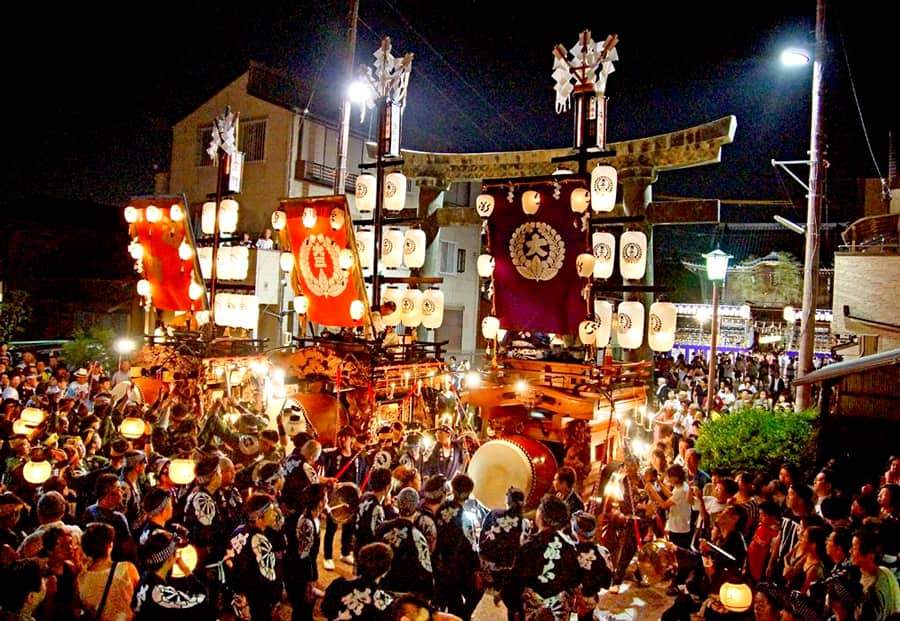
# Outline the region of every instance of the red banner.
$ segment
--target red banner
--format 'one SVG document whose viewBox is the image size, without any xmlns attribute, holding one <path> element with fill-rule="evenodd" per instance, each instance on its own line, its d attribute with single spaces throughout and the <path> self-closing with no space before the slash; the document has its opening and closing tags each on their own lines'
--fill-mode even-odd
<svg viewBox="0 0 900 621">
<path fill-rule="evenodd" d="M 352 229 L 352 219 L 345 196 L 330 196 L 289 199 L 281 201 L 281 207 L 287 214 L 286 232 L 288 245 L 294 257 L 294 268 L 292 274 L 292 283 L 296 295 L 303 293 L 309 300 L 307 316 L 310 321 L 328 326 L 349 327 L 364 326 L 368 320 L 369 309 Z M 339 266 L 340 254 L 343 249 L 352 250 L 352 266 L 346 271 Z M 359 320 L 352 320 L 350 306 L 357 299 L 363 304 L 364 312 Z M 310 220 L 314 211 L 315 221 L 309 228 L 304 221 L 304 215 Z"/>
</svg>

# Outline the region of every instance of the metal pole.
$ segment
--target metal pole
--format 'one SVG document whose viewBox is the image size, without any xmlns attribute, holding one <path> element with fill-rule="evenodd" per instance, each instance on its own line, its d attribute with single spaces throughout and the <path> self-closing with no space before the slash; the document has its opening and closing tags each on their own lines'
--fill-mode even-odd
<svg viewBox="0 0 900 621">
<path fill-rule="evenodd" d="M 345 194 L 344 186 L 346 182 L 347 170 L 347 151 L 349 140 L 349 131 L 351 111 L 351 103 L 345 91 L 342 100 L 341 126 L 338 134 L 337 153 L 337 161 L 333 189 L 333 195 Z M 346 76 L 348 83 L 344 85 L 345 89 L 349 86 L 349 81 L 353 79 L 358 11 L 358 0 L 350 0 L 350 9 L 348 15 L 348 24 L 346 70 Z"/>
<path fill-rule="evenodd" d="M 823 153 L 824 137 L 823 119 L 824 69 L 826 52 L 825 29 L 825 0 L 817 0 L 816 23 L 816 45 L 813 68 L 812 83 L 809 192 L 807 214 L 800 343 L 798 355 L 797 377 L 801 378 L 813 370 L 813 360 L 815 348 L 815 317 L 818 293 L 819 259 L 821 217 L 824 181 Z M 795 411 L 801 411 L 811 406 L 811 387 L 807 385 L 798 385 L 795 394 Z"/>
<path fill-rule="evenodd" d="M 712 282 L 712 307 L 710 357 L 708 373 L 707 406 L 707 418 L 709 418 L 713 410 L 713 399 L 716 392 L 717 352 L 718 329 L 719 325 L 718 316 L 719 296 L 718 285 L 714 279 Z"/>
</svg>

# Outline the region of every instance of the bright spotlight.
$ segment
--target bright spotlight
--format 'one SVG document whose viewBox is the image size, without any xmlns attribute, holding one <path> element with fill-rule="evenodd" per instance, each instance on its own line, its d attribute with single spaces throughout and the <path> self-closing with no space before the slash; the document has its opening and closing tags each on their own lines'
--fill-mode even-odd
<svg viewBox="0 0 900 621">
<path fill-rule="evenodd" d="M 807 65 L 811 60 L 811 56 L 807 50 L 800 48 L 792 47 L 783 51 L 781 55 L 781 61 L 784 65 L 789 67 Z"/>
<path fill-rule="evenodd" d="M 115 349 L 118 354 L 127 354 L 132 352 L 135 348 L 135 344 L 134 340 L 127 338 L 119 338 L 115 343 Z"/>
</svg>

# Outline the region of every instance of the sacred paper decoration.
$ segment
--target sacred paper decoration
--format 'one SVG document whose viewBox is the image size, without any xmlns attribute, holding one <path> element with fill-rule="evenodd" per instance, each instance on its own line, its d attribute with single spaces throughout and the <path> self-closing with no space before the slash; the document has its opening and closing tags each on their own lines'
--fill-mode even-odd
<svg viewBox="0 0 900 621">
<path fill-rule="evenodd" d="M 384 183 L 384 208 L 388 211 L 396 212 L 400 211 L 405 207 L 406 195 L 406 176 L 399 172 L 393 172 L 386 175 Z"/>
<path fill-rule="evenodd" d="M 590 192 L 584 188 L 575 188 L 570 195 L 570 206 L 572 211 L 576 213 L 584 213 L 590 204 L 591 198 Z"/>
<path fill-rule="evenodd" d="M 403 232 L 397 228 L 389 228 L 385 233 L 382 242 L 382 248 L 381 257 L 385 267 L 392 268 L 400 267 L 403 255 L 403 245 L 404 239 Z"/>
<path fill-rule="evenodd" d="M 216 205 L 215 202 L 205 202 L 202 207 L 201 218 L 201 230 L 204 235 L 213 235 L 215 231 Z"/>
<path fill-rule="evenodd" d="M 422 302 L 422 325 L 428 329 L 437 329 L 442 323 L 444 311 L 444 295 L 442 291 L 436 288 L 429 288 L 424 292 Z"/>
<path fill-rule="evenodd" d="M 475 208 L 479 216 L 483 218 L 489 218 L 493 211 L 495 204 L 495 200 L 493 196 L 489 194 L 481 194 L 477 196 Z"/>
<path fill-rule="evenodd" d="M 615 205 L 617 182 L 617 172 L 614 167 L 605 165 L 598 165 L 593 170 L 591 174 L 591 207 L 594 212 L 609 212 L 613 210 Z"/>
<path fill-rule="evenodd" d="M 618 319 L 617 336 L 620 346 L 626 349 L 636 349 L 640 347 L 643 340 L 644 318 L 644 307 L 640 302 L 632 301 L 622 301 L 618 307 Z"/>
<path fill-rule="evenodd" d="M 356 205 L 359 212 L 371 212 L 375 209 L 377 180 L 375 176 L 370 174 L 362 174 L 357 177 L 355 189 Z"/>
<path fill-rule="evenodd" d="M 620 268 L 623 279 L 630 280 L 639 280 L 644 277 L 646 268 L 647 248 L 647 235 L 640 231 L 627 231 L 620 237 Z"/>
<path fill-rule="evenodd" d="M 595 320 L 598 326 L 595 335 L 596 343 L 597 347 L 604 348 L 608 346 L 612 330 L 612 323 L 613 319 L 612 306 L 608 301 L 602 300 L 595 300 L 593 306 L 594 310 Z"/>
<path fill-rule="evenodd" d="M 387 286 L 382 293 L 382 306 L 387 302 L 393 302 L 396 308 L 395 312 L 387 314 L 382 314 L 382 320 L 386 326 L 397 326 L 401 321 L 401 309 L 403 297 L 403 291 L 397 287 Z"/>
<path fill-rule="evenodd" d="M 400 307 L 400 318 L 405 327 L 415 327 L 422 323 L 422 311 L 423 293 L 420 289 L 410 288 L 403 295 Z"/>
<path fill-rule="evenodd" d="M 541 196 L 539 192 L 532 190 L 523 193 L 522 198 L 522 207 L 525 214 L 530 215 L 536 214 L 541 205 Z"/>
<path fill-rule="evenodd" d="M 335 230 L 339 230 L 343 228 L 345 221 L 345 214 L 343 209 L 339 208 L 333 208 L 330 213 L 329 221 L 332 229 Z"/>
<path fill-rule="evenodd" d="M 359 321 L 363 316 L 365 307 L 362 301 L 358 299 L 354 299 L 351 303 L 349 308 L 350 316 L 353 321 Z"/>
<path fill-rule="evenodd" d="M 404 235 L 403 254 L 404 252 L 404 262 L 408 268 L 416 269 L 420 268 L 424 265 L 426 252 L 426 235 L 424 230 L 412 228 L 406 231 Z"/>
<path fill-rule="evenodd" d="M 652 350 L 660 352 L 670 351 L 674 345 L 677 311 L 674 303 L 664 302 L 654 302 L 650 307 L 648 321 L 648 344 Z"/>
<path fill-rule="evenodd" d="M 593 277 L 599 279 L 609 279 L 614 271 L 615 258 L 616 239 L 613 234 L 605 232 L 596 232 L 592 234 L 592 250 L 595 260 L 593 268 Z"/>
<path fill-rule="evenodd" d="M 476 264 L 478 276 L 484 278 L 489 278 L 493 273 L 495 265 L 495 260 L 493 256 L 489 254 L 481 254 L 478 258 Z"/>
<path fill-rule="evenodd" d="M 579 325 L 579 338 L 583 345 L 596 345 L 596 335 L 599 325 L 597 322 L 590 320 L 584 320 Z"/>
<path fill-rule="evenodd" d="M 482 334 L 485 339 L 492 340 L 497 337 L 500 324 L 499 319 L 494 316 L 488 316 L 483 319 L 482 324 Z"/>
<path fill-rule="evenodd" d="M 239 205 L 237 200 L 231 199 L 225 199 L 221 201 L 219 211 L 219 230 L 224 233 L 233 233 L 237 229 Z"/>
<path fill-rule="evenodd" d="M 593 255 L 589 253 L 581 253 L 576 258 L 576 269 L 579 276 L 585 278 L 591 277 L 593 273 L 595 259 Z"/>
<path fill-rule="evenodd" d="M 357 232 L 356 237 L 357 251 L 362 269 L 371 268 L 373 255 L 374 233 L 372 229 L 367 227 L 361 227 Z"/>
</svg>

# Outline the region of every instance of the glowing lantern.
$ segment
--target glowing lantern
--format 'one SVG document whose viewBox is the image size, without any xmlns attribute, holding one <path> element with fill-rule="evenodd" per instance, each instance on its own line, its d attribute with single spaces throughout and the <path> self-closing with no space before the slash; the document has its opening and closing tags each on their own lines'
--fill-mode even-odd
<svg viewBox="0 0 900 621">
<path fill-rule="evenodd" d="M 481 218 L 488 218 L 492 214 L 495 204 L 495 200 L 493 196 L 489 194 L 481 194 L 477 196 L 475 205 L 476 211 Z"/>
<path fill-rule="evenodd" d="M 598 165 L 593 170 L 591 174 L 591 207 L 594 212 L 609 212 L 614 209 L 616 196 L 617 182 L 617 172 L 614 167 L 605 165 Z"/>
<path fill-rule="evenodd" d="M 798 314 L 794 307 L 790 306 L 786 306 L 783 310 L 783 318 L 786 322 L 791 323 L 795 322 L 798 316 Z"/>
<path fill-rule="evenodd" d="M 145 297 L 149 296 L 151 293 L 151 285 L 149 281 L 145 279 L 140 279 L 137 284 L 137 292 L 140 296 Z"/>
<path fill-rule="evenodd" d="M 489 254 L 481 254 L 478 258 L 476 264 L 479 277 L 488 278 L 492 276 L 495 266 L 495 260 L 493 256 Z"/>
<path fill-rule="evenodd" d="M 202 326 L 208 324 L 209 320 L 209 314 L 210 314 L 208 310 L 202 310 L 196 312 L 194 316 L 196 321 L 198 325 Z"/>
<path fill-rule="evenodd" d="M 579 338 L 583 345 L 596 345 L 596 335 L 599 325 L 596 321 L 586 320 L 579 323 Z"/>
<path fill-rule="evenodd" d="M 403 254 L 403 243 L 404 239 L 403 232 L 397 228 L 389 228 L 385 233 L 382 243 L 382 250 L 381 254 L 384 265 L 389 268 L 396 268 L 401 266 Z"/>
<path fill-rule="evenodd" d="M 622 301 L 618 307 L 618 323 L 617 336 L 620 346 L 626 349 L 636 349 L 640 347 L 643 341 L 644 319 L 644 307 L 640 302 L 634 301 Z"/>
<path fill-rule="evenodd" d="M 216 206 L 215 202 L 205 202 L 202 207 L 201 220 L 201 230 L 204 235 L 213 235 L 215 231 Z"/>
<path fill-rule="evenodd" d="M 424 265 L 426 252 L 426 235 L 424 230 L 415 228 L 407 230 L 404 235 L 404 261 L 407 267 L 414 269 L 420 268 Z"/>
<path fill-rule="evenodd" d="M 134 260 L 139 261 L 143 258 L 144 254 L 144 249 L 142 245 L 139 241 L 135 240 L 129 244 L 128 249 L 130 255 Z"/>
<path fill-rule="evenodd" d="M 584 213 L 590 204 L 591 198 L 590 192 L 584 188 L 577 188 L 570 194 L 570 206 L 572 211 L 576 213 Z"/>
<path fill-rule="evenodd" d="M 594 309 L 595 321 L 599 325 L 595 334 L 597 347 L 603 348 L 608 346 L 612 329 L 612 305 L 608 302 L 604 300 L 595 300 L 593 305 Z"/>
<path fill-rule="evenodd" d="M 203 288 L 200 284 L 195 281 L 192 281 L 188 289 L 188 295 L 191 300 L 196 300 L 200 299 L 203 293 Z"/>
<path fill-rule="evenodd" d="M 744 583 L 736 583 L 724 582 L 720 589 L 719 598 L 723 606 L 728 610 L 734 612 L 743 612 L 749 609 L 753 601 L 753 593 L 750 587 Z"/>
<path fill-rule="evenodd" d="M 282 210 L 277 210 L 272 213 L 271 222 L 272 226 L 275 231 L 279 231 L 283 230 L 286 226 L 287 220 L 286 212 Z"/>
<path fill-rule="evenodd" d="M 615 263 L 615 257 L 616 239 L 613 234 L 605 232 L 596 232 L 592 234 L 592 250 L 595 260 L 593 268 L 593 277 L 599 279 L 606 279 L 610 278 L 613 272 Z"/>
<path fill-rule="evenodd" d="M 340 251 L 339 256 L 338 263 L 340 268 L 344 270 L 348 270 L 352 267 L 354 259 L 352 250 L 345 248 Z"/>
<path fill-rule="evenodd" d="M 219 209 L 219 227 L 221 232 L 228 233 L 232 233 L 237 229 L 239 205 L 237 201 L 233 199 L 225 199 L 221 201 Z"/>
<path fill-rule="evenodd" d="M 52 473 L 52 465 L 47 461 L 42 459 L 37 461 L 30 461 L 25 464 L 23 468 L 23 475 L 26 481 L 31 484 L 36 485 L 42 484 L 48 480 Z"/>
<path fill-rule="evenodd" d="M 541 205 L 541 196 L 539 192 L 532 190 L 525 192 L 522 196 L 522 205 L 524 213 L 531 216 L 537 212 Z"/>
<path fill-rule="evenodd" d="M 170 207 L 169 214 L 169 218 L 174 222 L 181 222 L 184 218 L 184 211 L 182 207 L 178 204 L 174 204 Z"/>
<path fill-rule="evenodd" d="M 647 250 L 647 235 L 640 231 L 627 231 L 621 235 L 620 244 L 620 268 L 623 279 L 630 280 L 639 280 L 644 277 L 646 268 Z"/>
<path fill-rule="evenodd" d="M 176 458 L 171 460 L 168 470 L 169 476 L 173 483 L 180 485 L 190 484 L 195 479 L 195 463 L 192 459 L 186 458 Z"/>
<path fill-rule="evenodd" d="M 183 547 L 176 548 L 176 561 L 171 570 L 171 576 L 174 578 L 180 578 L 184 577 L 192 572 L 196 566 L 198 561 L 197 549 L 193 545 L 189 544 Z M 182 564 L 187 571 L 182 570 Z"/>
<path fill-rule="evenodd" d="M 125 438 L 132 439 L 137 439 L 144 435 L 145 431 L 145 425 L 144 420 L 138 417 L 126 417 L 120 425 L 120 432 Z"/>
<path fill-rule="evenodd" d="M 17 419 L 19 420 L 14 421 L 12 428 L 14 434 L 18 434 L 22 435 L 29 436 L 34 432 L 35 428 L 34 426 L 30 425 L 25 421 L 21 419 Z"/>
<path fill-rule="evenodd" d="M 388 211 L 397 212 L 404 209 L 406 200 L 406 176 L 399 172 L 393 172 L 386 175 L 384 183 L 384 208 Z"/>
<path fill-rule="evenodd" d="M 279 264 L 282 271 L 288 273 L 293 269 L 294 265 L 294 255 L 290 252 L 286 251 L 281 253 L 279 260 Z"/>
<path fill-rule="evenodd" d="M 654 302 L 650 307 L 648 321 L 648 344 L 652 350 L 660 352 L 670 351 L 674 345 L 677 311 L 674 303 L 664 302 Z"/>
<path fill-rule="evenodd" d="M 581 253 L 576 258 L 576 269 L 579 276 L 584 278 L 588 278 L 592 276 L 594 267 L 595 259 L 592 253 Z"/>
<path fill-rule="evenodd" d="M 374 235 L 373 230 L 367 227 L 363 227 L 358 230 L 356 235 L 357 253 L 359 257 L 360 263 L 363 269 L 371 267 L 373 251 Z"/>
<path fill-rule="evenodd" d="M 393 302 L 396 308 L 395 312 L 388 314 L 382 316 L 383 321 L 386 326 L 398 326 L 401 320 L 401 312 L 400 314 L 403 296 L 403 292 L 398 288 L 389 286 L 384 289 L 382 293 L 382 303 L 389 302 Z"/>
<path fill-rule="evenodd" d="M 444 312 L 444 293 L 440 290 L 436 288 L 429 288 L 424 293 L 422 303 L 422 325 L 428 329 L 437 329 L 442 323 Z"/>
<path fill-rule="evenodd" d="M 293 298 L 293 307 L 295 312 L 300 315 L 306 314 L 308 310 L 309 304 L 308 298 L 304 295 L 298 295 Z"/>
<path fill-rule="evenodd" d="M 499 319 L 494 316 L 488 316 L 483 319 L 482 324 L 482 334 L 485 339 L 492 340 L 497 337 L 500 325 Z"/>
<path fill-rule="evenodd" d="M 344 210 L 340 208 L 333 208 L 330 213 L 329 219 L 330 225 L 333 230 L 340 230 L 344 227 L 345 221 L 345 217 Z"/>
<path fill-rule="evenodd" d="M 20 419 L 29 425 L 35 427 L 41 424 L 45 417 L 44 411 L 38 408 L 32 407 L 26 407 L 21 411 Z"/>
<path fill-rule="evenodd" d="M 359 321 L 363 316 L 365 308 L 364 303 L 360 300 L 356 299 L 351 302 L 349 310 L 351 319 L 354 321 Z"/>
<path fill-rule="evenodd" d="M 190 245 L 183 240 L 178 249 L 178 254 L 180 259 L 186 261 L 192 258 L 193 254 L 193 251 Z"/>
<path fill-rule="evenodd" d="M 315 226 L 317 219 L 317 215 L 315 207 L 305 207 L 302 213 L 302 221 L 303 225 L 307 228 L 311 228 Z"/>
<path fill-rule="evenodd" d="M 359 212 L 371 212 L 375 209 L 377 180 L 375 176 L 370 174 L 362 174 L 357 177 L 355 189 L 356 205 Z"/>
<path fill-rule="evenodd" d="M 137 221 L 139 211 L 133 206 L 127 206 L 124 210 L 124 217 L 127 223 L 131 224 Z"/>
<path fill-rule="evenodd" d="M 415 327 L 422 323 L 422 312 L 423 292 L 415 288 L 409 288 L 403 295 L 400 306 L 400 318 L 404 326 L 411 327 Z"/>
<path fill-rule="evenodd" d="M 162 217 L 162 213 L 160 209 L 154 205 L 149 205 L 146 209 L 146 215 L 147 221 L 151 223 L 155 223 L 160 221 Z"/>
</svg>

